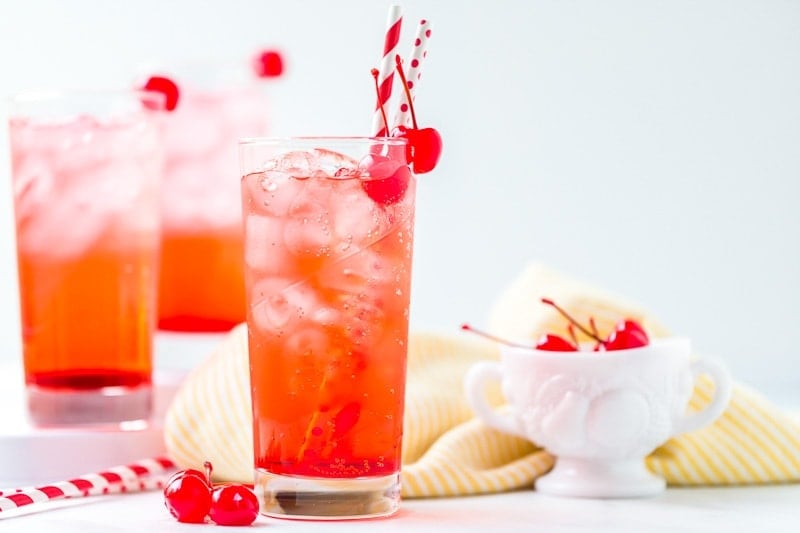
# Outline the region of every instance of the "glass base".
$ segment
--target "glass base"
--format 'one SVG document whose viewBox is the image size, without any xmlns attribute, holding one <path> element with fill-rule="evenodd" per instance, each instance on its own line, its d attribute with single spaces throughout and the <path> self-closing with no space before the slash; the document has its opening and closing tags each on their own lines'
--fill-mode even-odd
<svg viewBox="0 0 800 533">
<path fill-rule="evenodd" d="M 107 387 L 90 391 L 76 390 L 57 390 L 30 385 L 27 388 L 28 416 L 36 426 L 118 426 L 124 429 L 133 429 L 137 424 L 144 425 L 151 416 L 152 410 L 152 395 L 151 386 L 145 385 L 134 387 Z"/>
<path fill-rule="evenodd" d="M 273 474 L 256 468 L 255 477 L 255 492 L 259 498 L 262 514 L 272 517 L 311 520 L 340 520 L 385 517 L 393 514 L 399 509 L 400 499 L 400 473 L 382 477 L 345 479 L 313 478 Z"/>
</svg>

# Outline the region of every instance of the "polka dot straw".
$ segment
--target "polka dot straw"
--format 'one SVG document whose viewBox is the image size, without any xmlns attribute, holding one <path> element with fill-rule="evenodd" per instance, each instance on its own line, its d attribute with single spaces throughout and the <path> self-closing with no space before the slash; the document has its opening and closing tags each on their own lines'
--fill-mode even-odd
<svg viewBox="0 0 800 533">
<path fill-rule="evenodd" d="M 415 92 L 416 86 L 421 78 L 421 65 L 427 54 L 428 41 L 432 33 L 431 28 L 430 21 L 423 19 L 419 23 L 412 51 L 408 58 L 405 73 L 412 100 L 415 100 Z M 400 125 L 411 126 L 411 116 L 407 99 L 404 90 L 401 97 L 399 108 L 395 118 L 394 124 Z"/>
</svg>

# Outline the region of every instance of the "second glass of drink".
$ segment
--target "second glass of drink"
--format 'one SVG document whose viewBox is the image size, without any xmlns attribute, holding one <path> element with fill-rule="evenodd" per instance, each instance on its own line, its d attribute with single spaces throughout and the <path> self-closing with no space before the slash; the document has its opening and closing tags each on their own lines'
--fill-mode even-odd
<svg viewBox="0 0 800 533">
<path fill-rule="evenodd" d="M 10 134 L 24 363 L 30 419 L 38 425 L 113 425 L 145 421 L 151 414 L 152 343 L 156 319 L 156 291 L 159 243 L 159 189 L 162 169 L 161 130 L 157 109 L 164 108 L 162 95 L 137 91 L 72 91 L 22 95 L 12 100 L 10 110 Z"/>
</svg>

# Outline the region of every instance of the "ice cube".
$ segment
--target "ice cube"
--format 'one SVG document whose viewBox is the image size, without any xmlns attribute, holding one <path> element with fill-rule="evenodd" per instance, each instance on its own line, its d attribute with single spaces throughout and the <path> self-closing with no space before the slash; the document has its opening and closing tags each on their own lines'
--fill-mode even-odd
<svg viewBox="0 0 800 533">
<path fill-rule="evenodd" d="M 15 163 L 13 171 L 13 185 L 16 216 L 18 220 L 25 220 L 41 210 L 47 203 L 54 185 L 54 177 L 50 166 L 37 157 L 29 157 Z"/>
<path fill-rule="evenodd" d="M 14 169 L 15 210 L 18 227 L 18 245 L 23 253 L 62 258 L 79 256 L 96 241 L 109 225 L 108 211 L 118 204 L 117 193 L 108 183 L 108 179 L 104 177 L 93 187 L 70 176 L 57 176 L 52 167 L 37 156 L 32 156 Z"/>
<path fill-rule="evenodd" d="M 359 185 L 356 189 L 349 190 L 336 196 L 336 202 L 332 203 L 333 209 L 332 218 L 336 240 L 335 251 L 346 253 L 355 247 L 356 249 L 366 247 L 383 237 L 392 228 L 388 212 L 367 196 Z"/>
<path fill-rule="evenodd" d="M 72 195 L 64 195 L 56 200 L 50 199 L 45 207 L 36 211 L 19 223 L 18 244 L 22 252 L 32 254 L 60 258 L 77 257 L 91 247 L 101 236 L 108 225 L 108 221 L 97 209 L 93 209 L 91 201 Z"/>
<path fill-rule="evenodd" d="M 294 355 L 317 356 L 324 355 L 330 351 L 330 342 L 328 336 L 321 329 L 310 327 L 308 328 L 299 330 L 291 335 L 285 344 L 286 349 L 289 353 Z"/>
<path fill-rule="evenodd" d="M 313 322 L 322 326 L 331 326 L 337 323 L 341 315 L 339 311 L 330 307 L 320 307 L 311 313 L 310 317 Z"/>
<path fill-rule="evenodd" d="M 246 185 L 247 189 L 245 194 L 246 210 L 250 212 L 263 213 L 273 216 L 280 217 L 285 216 L 293 203 L 295 198 L 303 189 L 305 182 L 294 178 L 286 172 L 273 170 L 260 173 L 251 174 L 246 177 Z"/>
<path fill-rule="evenodd" d="M 308 256 L 321 257 L 329 255 L 332 241 L 328 205 L 325 197 L 327 193 L 324 187 L 314 180 L 305 184 L 303 191 L 295 197 L 295 200 L 289 210 L 284 233 L 284 241 L 288 249 L 298 256 Z"/>
<path fill-rule="evenodd" d="M 396 276 L 393 264 L 371 250 L 363 250 L 358 253 L 349 257 L 344 261 L 332 262 L 323 266 L 319 274 L 319 283 L 326 288 L 347 294 L 360 294 L 372 287 L 377 288 L 382 287 L 393 282 Z"/>
<path fill-rule="evenodd" d="M 254 303 L 251 310 L 253 320 L 257 328 L 264 331 L 281 333 L 284 329 L 294 327 L 298 321 L 306 319 L 318 306 L 318 301 L 316 295 L 306 284 L 293 282 L 287 279 L 271 277 L 256 284 L 251 292 L 250 301 Z"/>
<path fill-rule="evenodd" d="M 263 169 L 267 171 L 272 170 L 281 171 L 299 179 L 308 178 L 312 170 L 317 167 L 317 160 L 316 155 L 305 151 L 295 151 L 284 153 L 281 157 L 266 162 Z"/>
<path fill-rule="evenodd" d="M 358 172 L 358 161 L 357 161 L 344 154 L 326 149 L 316 148 L 313 153 L 317 169 L 323 171 L 327 177 L 351 176 Z"/>
<path fill-rule="evenodd" d="M 77 183 L 72 186 L 73 192 L 76 196 L 82 196 L 95 211 L 107 215 L 123 213 L 141 196 L 150 183 L 156 184 L 155 177 L 142 176 L 147 170 L 137 161 L 123 159 L 114 161 L 106 161 L 91 168 L 86 169 L 82 176 L 81 183 Z M 154 196 L 157 191 L 153 190 Z"/>
<path fill-rule="evenodd" d="M 287 259 L 283 241 L 283 223 L 281 219 L 274 217 L 268 217 L 257 215 L 250 215 L 246 218 L 245 225 L 246 242 L 245 253 L 245 262 L 248 268 L 260 274 L 271 273 L 276 273 L 286 268 L 286 263 L 292 259 Z"/>
</svg>

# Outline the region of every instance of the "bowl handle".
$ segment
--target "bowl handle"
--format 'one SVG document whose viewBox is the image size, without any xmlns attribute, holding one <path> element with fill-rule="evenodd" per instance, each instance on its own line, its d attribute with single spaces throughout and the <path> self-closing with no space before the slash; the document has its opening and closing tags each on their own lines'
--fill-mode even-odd
<svg viewBox="0 0 800 533">
<path fill-rule="evenodd" d="M 727 407 L 732 393 L 732 381 L 726 369 L 721 364 L 708 360 L 702 359 L 692 362 L 690 367 L 694 381 L 702 374 L 706 374 L 711 377 L 715 385 L 714 395 L 710 403 L 701 411 L 685 415 L 675 423 L 673 436 L 696 430 L 711 423 L 719 417 Z"/>
<path fill-rule="evenodd" d="M 527 438 L 515 420 L 508 414 L 499 414 L 487 403 L 485 393 L 486 385 L 491 381 L 501 381 L 503 376 L 501 364 L 496 362 L 478 362 L 468 370 L 464 380 L 464 389 L 467 400 L 478 417 L 486 424 L 500 431 L 522 437 Z"/>
</svg>

